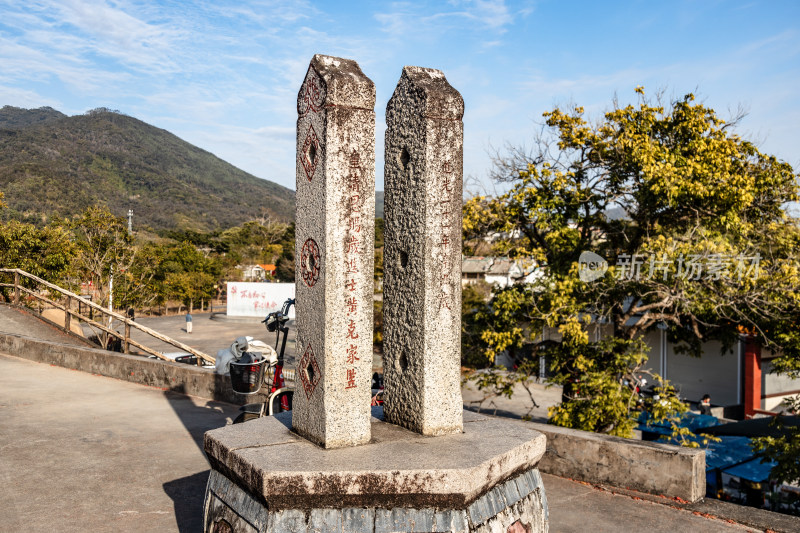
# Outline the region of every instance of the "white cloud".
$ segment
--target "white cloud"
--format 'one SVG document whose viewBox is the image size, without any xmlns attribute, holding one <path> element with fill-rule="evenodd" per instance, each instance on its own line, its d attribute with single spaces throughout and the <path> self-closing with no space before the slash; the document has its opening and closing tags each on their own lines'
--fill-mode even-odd
<svg viewBox="0 0 800 533">
<path fill-rule="evenodd" d="M 384 32 L 398 38 L 402 38 L 416 35 L 427 34 L 438 37 L 444 32 L 456 29 L 484 30 L 489 29 L 501 34 L 513 23 L 513 17 L 504 0 L 464 0 L 450 3 L 455 8 L 451 10 L 437 10 L 430 12 L 418 5 L 405 2 L 395 2 L 390 5 L 390 11 L 377 13 L 373 16 L 382 26 Z"/>
</svg>

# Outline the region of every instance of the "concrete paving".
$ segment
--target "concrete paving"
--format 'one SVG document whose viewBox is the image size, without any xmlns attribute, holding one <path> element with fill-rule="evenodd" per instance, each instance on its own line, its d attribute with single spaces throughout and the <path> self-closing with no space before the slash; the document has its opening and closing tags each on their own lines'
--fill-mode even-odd
<svg viewBox="0 0 800 533">
<path fill-rule="evenodd" d="M 185 315 L 154 317 L 136 317 L 136 322 L 212 356 L 216 356 L 217 351 L 228 348 L 238 336 L 251 336 L 275 347 L 275 334 L 268 332 L 265 326 L 256 318 L 245 320 L 211 320 L 211 313 L 193 313 L 193 333 L 187 333 Z M 165 353 L 182 351 L 180 349 L 132 328 L 131 333 L 132 339 L 148 347 Z M 287 345 L 286 356 L 287 362 L 294 364 L 294 328 L 291 328 Z M 123 325 L 114 322 L 113 329 L 123 332 Z M 84 326 L 85 333 L 90 334 L 88 327 Z"/>
<path fill-rule="evenodd" d="M 235 406 L 195 398 L 107 378 L 0 355 L 0 525 L 0 530 L 33 532 L 72 531 L 199 531 L 201 527 L 201 508 L 208 467 L 202 448 L 202 437 L 206 430 L 222 426 L 237 412 Z"/>
<path fill-rule="evenodd" d="M 490 389 L 479 390 L 474 380 L 469 380 L 462 384 L 462 394 L 464 407 L 474 411 L 499 416 L 514 418 L 524 418 L 537 422 L 546 423 L 548 418 L 548 408 L 561 402 L 562 387 L 531 379 L 526 384 L 518 383 L 513 387 L 513 394 L 511 398 Z"/>
<path fill-rule="evenodd" d="M 86 343 L 81 340 L 67 334 L 61 330 L 37 318 L 33 315 L 14 307 L 4 304 L 0 304 L 0 332 L 27 336 L 46 341 L 63 343 L 80 346 L 86 346 Z"/>
<path fill-rule="evenodd" d="M 721 519 L 703 515 L 689 510 L 684 510 L 598 489 L 588 484 L 573 481 L 542 473 L 550 511 L 550 531 L 554 533 L 585 533 L 628 532 L 635 533 L 700 532 L 704 533 L 743 532 L 762 531 L 753 529 Z"/>
<path fill-rule="evenodd" d="M 103 531 L 141 532 L 156 531 L 200 531 L 202 502 L 209 467 L 201 448 L 204 431 L 222 426 L 237 413 L 234 406 L 166 392 L 162 390 L 32 362 L 5 355 L 0 358 L 0 529 L 10 531 L 42 532 Z M 546 475 L 544 479 L 550 508 L 550 532 L 662 532 L 685 531 L 726 532 L 755 530 L 666 506 L 603 491 L 581 483 Z"/>
</svg>

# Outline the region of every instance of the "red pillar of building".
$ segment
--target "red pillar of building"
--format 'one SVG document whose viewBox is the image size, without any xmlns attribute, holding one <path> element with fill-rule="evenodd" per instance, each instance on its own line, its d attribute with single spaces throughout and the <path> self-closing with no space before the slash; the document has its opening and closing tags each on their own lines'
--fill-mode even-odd
<svg viewBox="0 0 800 533">
<path fill-rule="evenodd" d="M 753 337 L 748 337 L 745 342 L 744 359 L 744 410 L 745 418 L 752 418 L 761 407 L 761 386 L 762 382 L 761 369 L 761 353 L 760 346 Z"/>
</svg>

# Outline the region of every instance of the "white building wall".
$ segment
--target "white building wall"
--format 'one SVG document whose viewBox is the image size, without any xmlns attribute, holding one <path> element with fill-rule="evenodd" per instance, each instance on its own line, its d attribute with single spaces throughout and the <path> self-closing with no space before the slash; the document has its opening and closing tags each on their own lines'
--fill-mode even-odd
<svg viewBox="0 0 800 533">
<path fill-rule="evenodd" d="M 644 337 L 644 340 L 650 349 L 648 353 L 648 359 L 644 366 L 644 369 L 659 375 L 663 378 L 663 363 L 661 338 L 662 334 L 661 330 L 649 331 Z"/>
<path fill-rule="evenodd" d="M 513 283 L 508 276 L 504 275 L 494 275 L 486 274 L 485 281 L 491 285 L 497 284 L 499 287 L 503 288 Z"/>
<path fill-rule="evenodd" d="M 735 345 L 731 351 L 723 352 L 721 343 L 714 341 L 703 344 L 703 355 L 699 358 L 675 353 L 673 343 L 667 343 L 667 379 L 680 389 L 680 396 L 691 401 L 699 401 L 705 393 L 710 395 L 712 404 L 719 405 L 734 405 L 742 402 L 739 397 L 740 381 L 738 346 Z"/>
</svg>

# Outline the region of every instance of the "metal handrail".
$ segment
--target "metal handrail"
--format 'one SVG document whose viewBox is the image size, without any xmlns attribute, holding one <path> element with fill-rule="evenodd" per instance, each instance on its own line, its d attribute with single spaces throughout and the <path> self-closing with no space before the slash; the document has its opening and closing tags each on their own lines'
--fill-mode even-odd
<svg viewBox="0 0 800 533">
<path fill-rule="evenodd" d="M 20 269 L 0 268 L 0 273 L 14 274 L 14 284 L 0 283 L 0 287 L 14 288 L 14 304 L 20 306 L 20 296 L 22 291 L 56 308 L 64 311 L 65 317 L 64 329 L 69 332 L 72 316 L 78 318 L 116 338 L 123 340 L 123 348 L 125 353 L 129 353 L 129 346 L 132 345 L 139 349 L 164 360 L 170 361 L 172 360 L 156 350 L 147 347 L 135 341 L 130 338 L 130 329 L 135 328 L 159 340 L 176 347 L 197 357 L 197 365 L 202 366 L 202 360 L 214 364 L 214 358 L 183 343 L 161 334 L 126 317 L 103 307 L 89 300 Z M 124 335 L 109 328 L 70 309 L 72 299 L 100 312 L 105 317 L 110 317 L 119 321 L 125 325 Z M 20 284 L 20 277 L 24 277 L 61 294 L 67 298 L 66 304 L 62 305 L 25 287 Z"/>
</svg>

